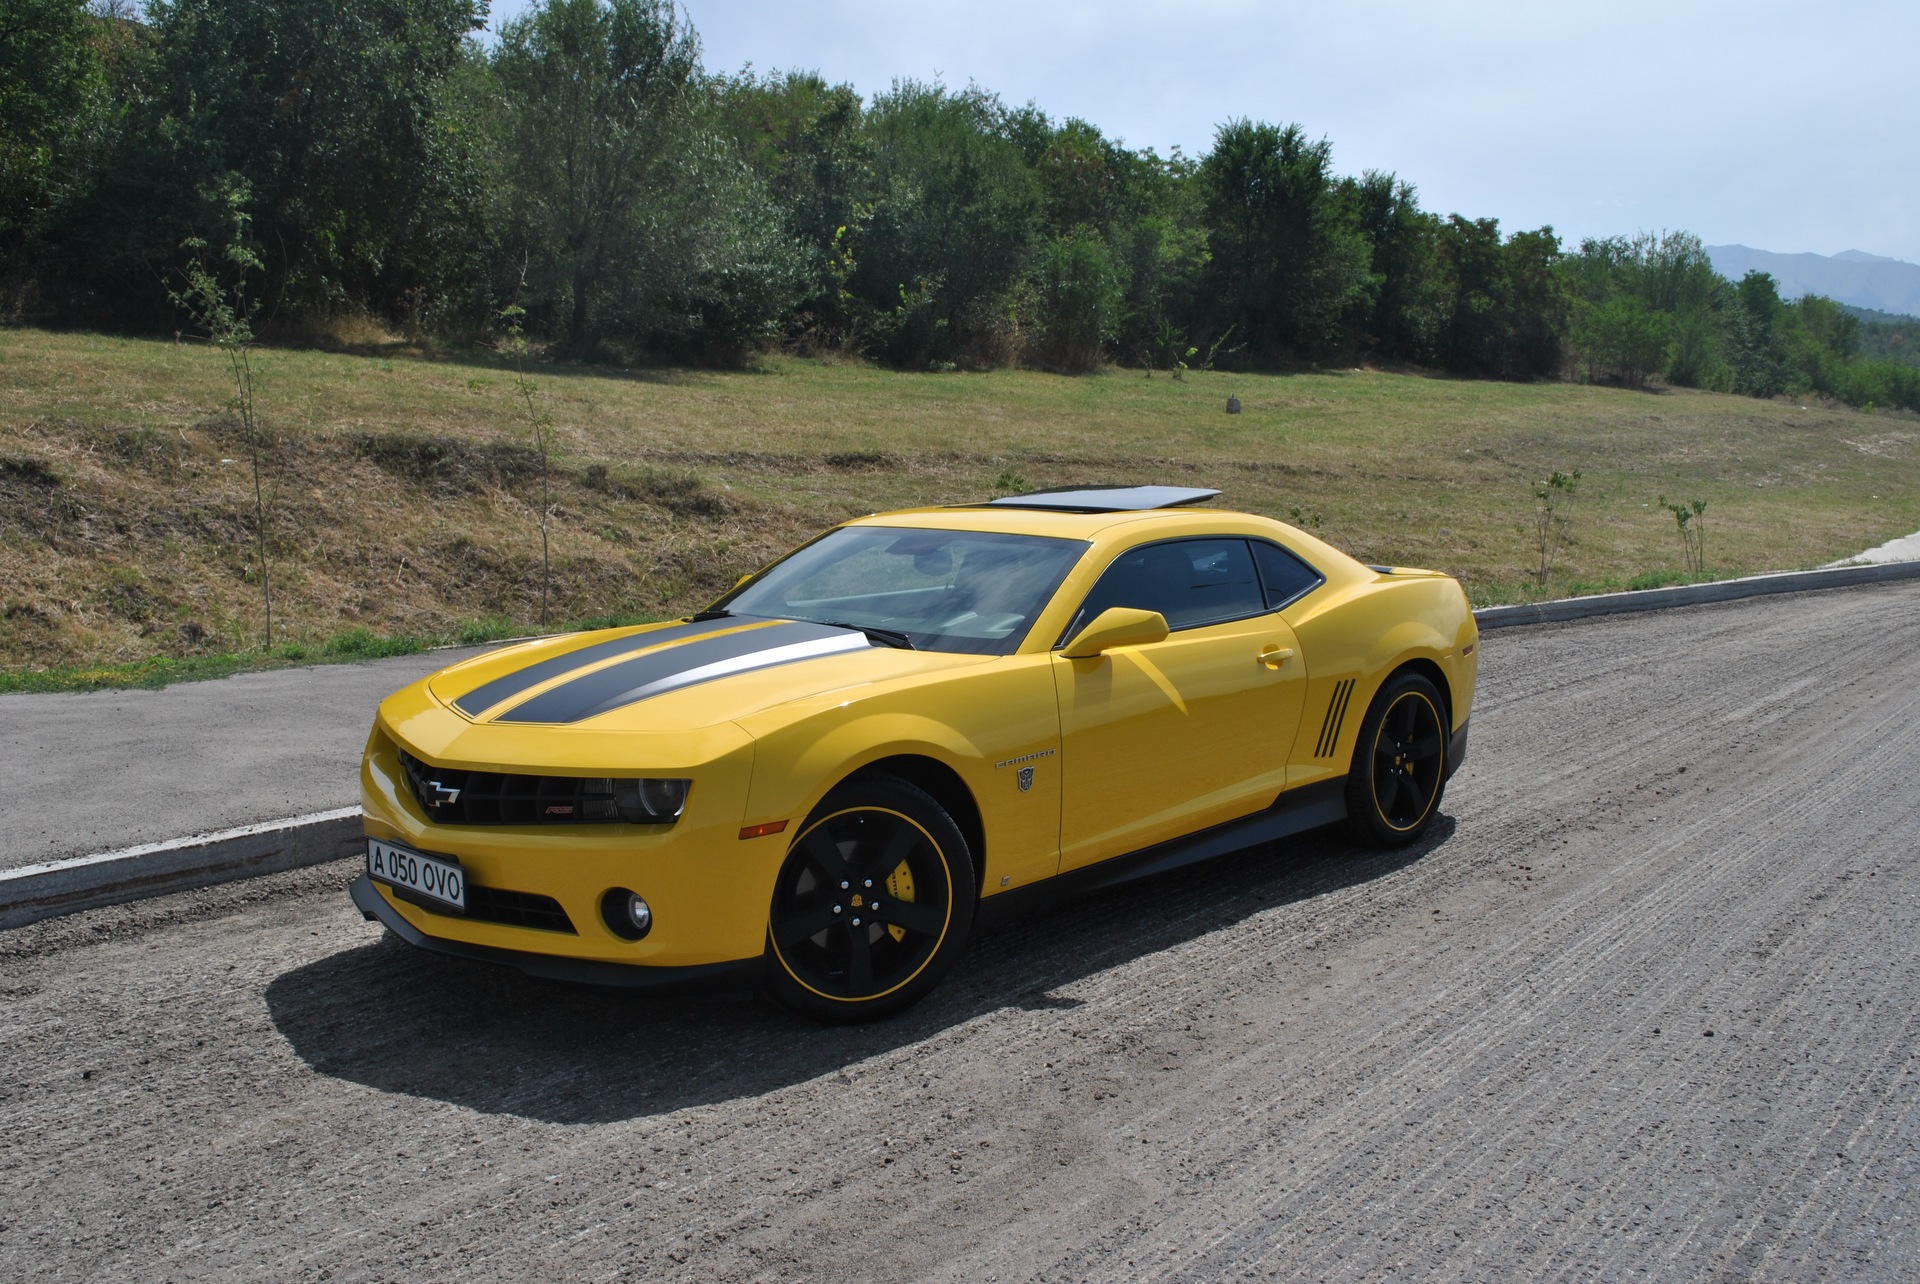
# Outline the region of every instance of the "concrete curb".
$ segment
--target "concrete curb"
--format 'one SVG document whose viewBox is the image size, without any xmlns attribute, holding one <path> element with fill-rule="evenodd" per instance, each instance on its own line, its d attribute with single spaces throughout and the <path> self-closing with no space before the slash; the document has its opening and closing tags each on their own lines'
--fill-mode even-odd
<svg viewBox="0 0 1920 1284">
<path fill-rule="evenodd" d="M 1768 574 L 1708 583 L 1598 595 L 1528 604 L 1486 607 L 1473 612 L 1481 630 L 1574 620 L 1609 614 L 1663 609 L 1766 595 L 1920 578 L 1920 560 Z"/>
<path fill-rule="evenodd" d="M 0 872 L 0 928 L 18 926 L 47 917 L 291 869 L 357 855 L 363 851 L 360 808 L 351 807 Z M 1773 574 L 1709 583 L 1475 610 L 1480 629 L 1512 627 L 1852 585 L 1920 578 L 1920 560 Z"/>
<path fill-rule="evenodd" d="M 272 873 L 351 856 L 362 850 L 361 809 L 355 806 L 173 840 L 0 871 L 0 928 L 14 927 L 56 915 Z"/>
</svg>

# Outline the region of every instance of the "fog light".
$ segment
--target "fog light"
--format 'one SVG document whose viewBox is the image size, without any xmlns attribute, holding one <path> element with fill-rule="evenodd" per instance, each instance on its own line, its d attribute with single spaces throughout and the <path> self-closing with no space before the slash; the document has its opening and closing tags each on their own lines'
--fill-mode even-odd
<svg viewBox="0 0 1920 1284">
<path fill-rule="evenodd" d="M 601 907 L 604 921 L 616 935 L 628 940 L 639 940 L 647 935 L 652 925 L 652 912 L 650 906 L 639 894 L 623 889 L 615 888 L 603 895 Z"/>
</svg>

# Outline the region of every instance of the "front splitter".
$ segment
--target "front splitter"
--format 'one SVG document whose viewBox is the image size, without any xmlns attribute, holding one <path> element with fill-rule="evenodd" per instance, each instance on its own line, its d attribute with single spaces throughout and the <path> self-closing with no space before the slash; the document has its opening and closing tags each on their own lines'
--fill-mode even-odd
<svg viewBox="0 0 1920 1284">
<path fill-rule="evenodd" d="M 691 966 L 668 967 L 619 964 L 593 960 L 582 960 L 447 940 L 423 933 L 394 910 L 364 873 L 349 888 L 354 903 L 368 920 L 377 921 L 409 945 L 453 957 L 513 968 L 529 976 L 611 988 L 640 989 L 656 993 L 712 993 L 718 991 L 751 991 L 757 988 L 764 972 L 764 959 L 760 957 Z"/>
</svg>

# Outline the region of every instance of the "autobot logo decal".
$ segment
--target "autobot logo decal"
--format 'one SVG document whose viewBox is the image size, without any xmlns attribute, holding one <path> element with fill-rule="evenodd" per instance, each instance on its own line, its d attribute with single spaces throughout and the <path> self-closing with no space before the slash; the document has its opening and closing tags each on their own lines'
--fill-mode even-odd
<svg viewBox="0 0 1920 1284">
<path fill-rule="evenodd" d="M 1057 750 L 1051 748 L 1007 759 L 994 764 L 996 770 L 1012 766 L 1018 767 L 1015 779 L 1020 792 L 1025 793 L 1030 791 L 1034 783 L 1036 768 L 1030 764 L 1055 755 Z"/>
</svg>

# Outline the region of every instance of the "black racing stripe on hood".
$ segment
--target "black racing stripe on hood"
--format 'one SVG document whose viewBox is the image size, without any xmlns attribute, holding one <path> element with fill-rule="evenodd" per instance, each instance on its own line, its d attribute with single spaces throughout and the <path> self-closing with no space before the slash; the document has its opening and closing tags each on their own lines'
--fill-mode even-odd
<svg viewBox="0 0 1920 1284">
<path fill-rule="evenodd" d="M 568 723 L 579 722 L 670 689 L 757 668 L 805 659 L 831 652 L 816 650 L 811 654 L 778 655 L 774 653 L 808 644 L 845 643 L 845 650 L 864 648 L 871 644 L 857 631 L 814 623 L 788 622 L 688 643 L 634 657 L 544 691 L 493 720 L 502 723 Z M 696 672 L 717 665 L 727 665 L 727 671 L 704 675 Z M 759 655 L 766 655 L 765 665 L 752 662 Z"/>
<path fill-rule="evenodd" d="M 538 684 L 585 666 L 628 652 L 738 626 L 745 621 L 729 618 L 684 623 L 643 633 L 635 633 L 554 656 L 488 682 L 452 701 L 453 707 L 472 717 Z"/>
</svg>

